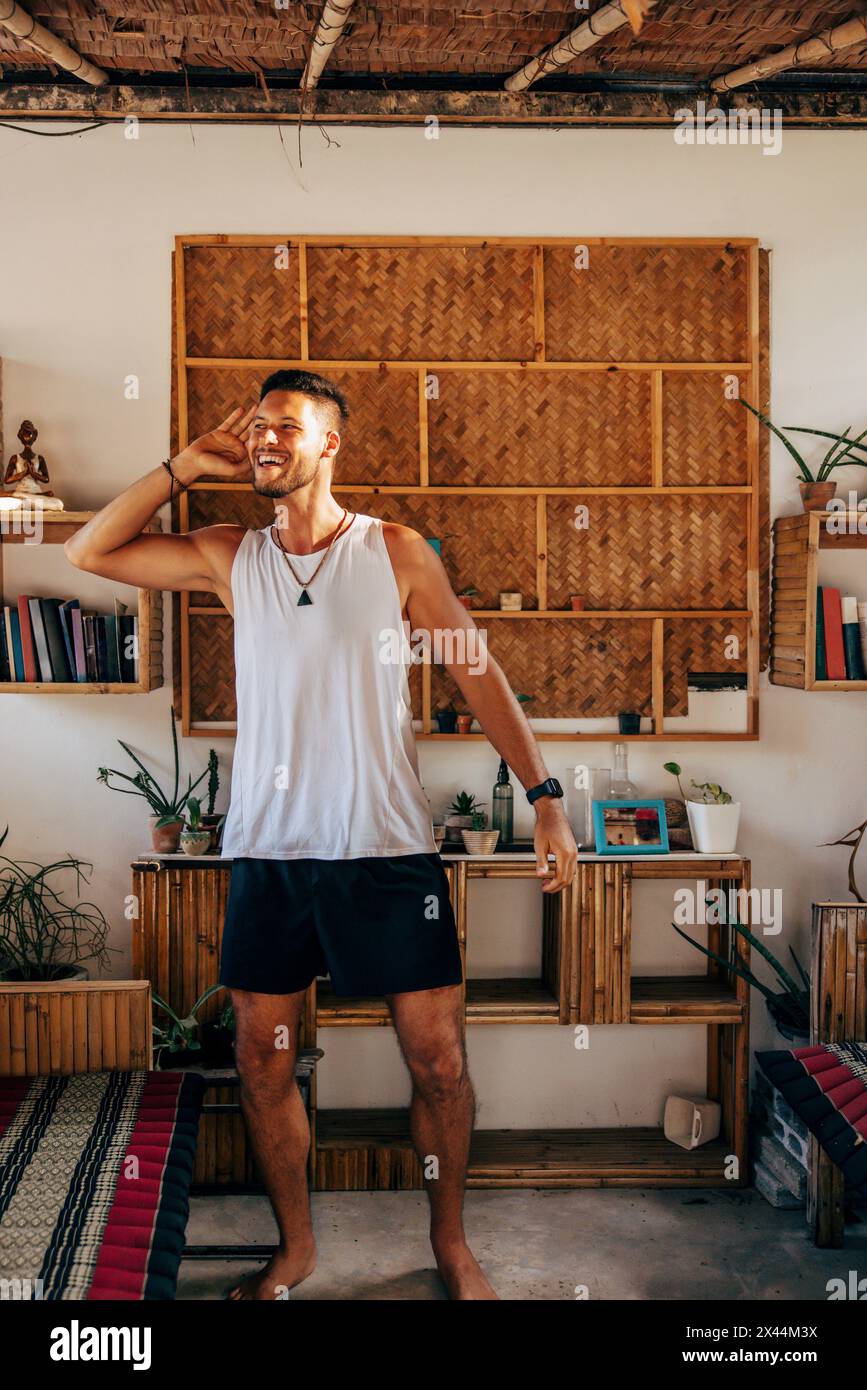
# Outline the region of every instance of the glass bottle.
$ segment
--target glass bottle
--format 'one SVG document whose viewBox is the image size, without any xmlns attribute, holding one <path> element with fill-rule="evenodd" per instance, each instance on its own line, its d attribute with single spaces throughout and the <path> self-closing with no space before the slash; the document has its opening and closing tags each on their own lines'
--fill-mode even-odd
<svg viewBox="0 0 867 1390">
<path fill-rule="evenodd" d="M 513 841 L 513 789 L 509 779 L 509 771 L 505 760 L 501 758 L 496 782 L 493 787 L 492 796 L 491 829 L 498 829 L 500 833 L 498 841 L 498 847 Z"/>
<path fill-rule="evenodd" d="M 623 743 L 614 743 L 614 768 L 611 782 L 610 799 L 619 799 L 629 801 L 638 799 L 638 794 L 634 785 L 629 779 L 627 745 Z"/>
</svg>

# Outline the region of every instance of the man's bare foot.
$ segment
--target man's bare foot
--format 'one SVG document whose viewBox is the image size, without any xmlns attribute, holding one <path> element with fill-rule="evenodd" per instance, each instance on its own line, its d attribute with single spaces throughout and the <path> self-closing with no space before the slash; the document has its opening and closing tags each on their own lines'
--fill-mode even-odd
<svg viewBox="0 0 867 1390">
<path fill-rule="evenodd" d="M 465 1242 L 446 1246 L 433 1245 L 439 1271 L 451 1299 L 456 1301 L 475 1300 L 500 1300 L 469 1248 Z"/>
<path fill-rule="evenodd" d="M 259 1300 L 272 1301 L 286 1296 L 288 1290 L 298 1285 L 314 1271 L 316 1264 L 316 1244 L 311 1240 L 310 1244 L 302 1249 L 297 1248 L 290 1252 L 278 1250 L 260 1271 L 243 1279 L 225 1297 L 235 1301 Z"/>
</svg>

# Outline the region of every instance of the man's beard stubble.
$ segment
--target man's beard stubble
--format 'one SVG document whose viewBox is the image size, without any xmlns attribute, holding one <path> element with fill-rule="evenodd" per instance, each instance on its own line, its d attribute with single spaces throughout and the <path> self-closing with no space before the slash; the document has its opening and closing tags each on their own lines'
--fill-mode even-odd
<svg viewBox="0 0 867 1390">
<path fill-rule="evenodd" d="M 271 479 L 266 476 L 258 478 L 254 465 L 252 472 L 252 486 L 254 491 L 260 495 L 270 498 L 279 498 L 284 497 L 312 482 L 316 475 L 319 467 L 318 462 L 305 472 L 303 465 L 298 463 L 292 465 L 278 477 Z"/>
</svg>

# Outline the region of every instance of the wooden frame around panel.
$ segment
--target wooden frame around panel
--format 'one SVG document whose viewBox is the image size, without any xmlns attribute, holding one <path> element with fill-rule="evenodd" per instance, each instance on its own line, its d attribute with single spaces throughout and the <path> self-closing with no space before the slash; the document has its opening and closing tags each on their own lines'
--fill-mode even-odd
<svg viewBox="0 0 867 1390">
<path fill-rule="evenodd" d="M 473 618 L 606 619 L 652 619 L 651 644 L 652 733 L 624 735 L 602 732 L 534 731 L 537 741 L 610 742 L 614 736 L 631 741 L 741 741 L 759 738 L 759 676 L 761 653 L 760 433 L 758 420 L 750 413 L 747 420 L 747 486 L 666 486 L 663 482 L 663 397 L 665 372 L 724 372 L 748 379 L 750 393 L 756 400 L 760 378 L 760 249 L 756 237 L 516 237 L 338 236 L 334 234 L 287 236 L 200 234 L 174 238 L 176 398 L 178 448 L 188 443 L 187 371 L 205 368 L 255 368 L 264 372 L 294 367 L 323 372 L 344 369 L 416 373 L 418 380 L 419 483 L 413 486 L 339 485 L 334 492 L 411 494 L 428 492 L 428 416 L 425 386 L 426 373 L 457 371 L 585 372 L 619 370 L 651 374 L 651 486 L 631 487 L 436 487 L 435 493 L 536 496 L 536 571 L 539 608 L 507 614 L 497 610 L 473 610 Z M 532 295 L 534 341 L 533 359 L 511 361 L 310 359 L 309 354 L 307 251 L 308 246 L 387 248 L 479 247 L 534 247 Z M 548 360 L 546 353 L 544 293 L 544 248 L 577 244 L 591 247 L 746 248 L 748 256 L 748 285 L 746 298 L 748 359 L 743 361 L 631 361 L 603 362 Z M 546 495 L 600 496 L 741 495 L 746 498 L 747 573 L 745 609 L 580 611 L 547 610 Z M 289 359 L 188 356 L 187 352 L 184 248 L 200 246 L 273 247 L 275 243 L 298 251 L 298 317 L 301 357 Z M 667 731 L 663 715 L 665 622 L 721 617 L 747 620 L 747 720 L 743 731 Z M 230 616 L 223 607 L 192 606 L 188 592 L 179 595 L 182 733 L 191 737 L 235 736 L 233 728 L 191 722 L 190 617 L 203 615 L 214 620 Z M 422 665 L 422 732 L 416 731 L 417 740 L 486 739 L 484 733 L 458 735 L 431 732 L 431 666 Z M 249 490 L 249 485 L 197 483 L 194 491 Z M 179 498 L 178 519 L 181 532 L 189 529 L 188 493 Z"/>
</svg>

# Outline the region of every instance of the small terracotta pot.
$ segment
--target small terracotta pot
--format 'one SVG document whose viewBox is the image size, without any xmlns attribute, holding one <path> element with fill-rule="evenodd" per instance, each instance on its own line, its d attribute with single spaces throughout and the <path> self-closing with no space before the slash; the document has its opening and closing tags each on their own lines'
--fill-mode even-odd
<svg viewBox="0 0 867 1390">
<path fill-rule="evenodd" d="M 585 596 L 574 594 L 570 596 L 570 603 L 572 611 L 581 611 L 585 610 L 586 604 Z"/>
<path fill-rule="evenodd" d="M 457 730 L 459 734 L 466 734 L 470 733 L 473 717 L 471 714 L 458 714 L 457 719 Z"/>
<path fill-rule="evenodd" d="M 461 604 L 468 610 L 472 607 L 472 595 L 466 595 L 458 594 L 456 596 Z"/>
<path fill-rule="evenodd" d="M 158 853 L 178 853 L 180 835 L 185 823 L 180 819 L 159 827 L 155 823 L 160 818 L 155 815 L 149 818 L 149 824 L 151 831 L 153 850 Z"/>
<path fill-rule="evenodd" d="M 804 512 L 825 510 L 829 501 L 835 496 L 837 484 L 833 481 L 813 482 L 800 481 L 799 486 Z"/>
<path fill-rule="evenodd" d="M 215 813 L 211 815 L 206 814 L 201 817 L 201 826 L 209 832 L 210 842 L 207 853 L 215 854 L 219 854 L 219 840 L 221 825 L 224 819 L 223 815 Z"/>
</svg>

